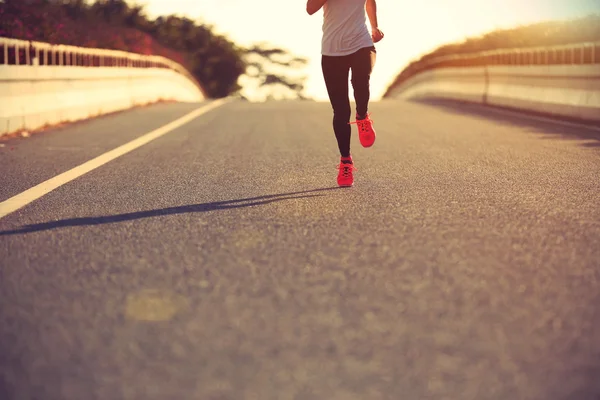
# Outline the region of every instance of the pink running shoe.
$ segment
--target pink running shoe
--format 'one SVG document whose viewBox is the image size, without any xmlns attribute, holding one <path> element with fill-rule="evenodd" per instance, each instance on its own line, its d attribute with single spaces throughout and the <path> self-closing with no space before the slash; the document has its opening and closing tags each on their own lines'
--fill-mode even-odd
<svg viewBox="0 0 600 400">
<path fill-rule="evenodd" d="M 371 147 L 374 143 L 376 137 L 376 133 L 373 127 L 373 122 L 370 118 L 370 114 L 367 114 L 365 118 L 361 120 L 356 116 L 357 120 L 349 123 L 352 124 L 357 124 L 359 137 L 359 141 L 364 148 Z"/>
<path fill-rule="evenodd" d="M 338 185 L 342 187 L 349 187 L 353 186 L 353 171 L 357 169 L 350 163 L 344 163 L 344 161 L 352 161 L 352 157 L 341 157 L 340 163 L 338 167 L 339 171 L 337 179 Z"/>
</svg>

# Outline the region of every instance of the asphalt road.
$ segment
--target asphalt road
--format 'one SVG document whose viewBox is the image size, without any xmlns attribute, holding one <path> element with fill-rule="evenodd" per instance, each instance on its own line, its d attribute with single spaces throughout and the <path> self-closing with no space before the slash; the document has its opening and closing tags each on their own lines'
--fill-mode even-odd
<svg viewBox="0 0 600 400">
<path fill-rule="evenodd" d="M 360 148 L 354 124 L 352 150 L 357 170 L 353 188 L 336 188 L 338 156 L 327 102 L 228 103 L 163 136 L 60 187 L 0 220 L 0 399 L 79 400 L 106 399 L 297 400 L 412 399 L 459 400 L 600 400 L 600 132 L 449 103 L 403 103 L 389 100 L 371 104 L 378 137 L 372 149 Z M 162 104 L 109 116 L 22 138 L 0 141 L 0 202 L 188 113 L 199 105 Z"/>
</svg>

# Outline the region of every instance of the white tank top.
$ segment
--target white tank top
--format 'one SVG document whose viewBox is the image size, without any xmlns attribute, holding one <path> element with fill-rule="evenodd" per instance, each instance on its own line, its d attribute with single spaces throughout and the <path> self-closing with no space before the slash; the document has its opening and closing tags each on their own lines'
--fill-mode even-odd
<svg viewBox="0 0 600 400">
<path fill-rule="evenodd" d="M 365 8 L 366 0 L 327 0 L 323 7 L 323 26 L 322 47 L 321 51 L 322 55 L 333 56 L 341 56 L 353 53 L 361 48 L 373 46 L 372 38 L 366 23 L 367 17 Z"/>
</svg>

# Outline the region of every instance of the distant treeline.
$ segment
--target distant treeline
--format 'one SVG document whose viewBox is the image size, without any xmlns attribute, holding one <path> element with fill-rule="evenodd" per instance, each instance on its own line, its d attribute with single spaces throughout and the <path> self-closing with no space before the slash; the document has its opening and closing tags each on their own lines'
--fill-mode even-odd
<svg viewBox="0 0 600 400">
<path fill-rule="evenodd" d="M 470 38 L 461 43 L 446 44 L 412 62 L 403 69 L 386 91 L 384 97 L 401 81 L 405 78 L 405 72 L 410 68 L 419 67 L 431 59 L 443 56 L 458 55 L 505 48 L 522 48 L 559 45 L 565 44 L 600 41 L 600 15 L 592 15 L 572 20 L 543 22 L 510 29 L 493 31 L 480 37 Z"/>
<path fill-rule="evenodd" d="M 272 55 L 287 55 L 286 51 L 279 49 L 267 49 L 257 46 L 247 49 L 238 46 L 224 36 L 215 34 L 210 26 L 174 15 L 149 19 L 145 14 L 142 6 L 131 6 L 124 0 L 0 0 L 0 36 L 60 44 L 120 50 L 149 55 L 160 55 L 182 64 L 202 85 L 211 98 L 225 97 L 239 90 L 238 79 L 250 65 L 246 60 L 247 54 L 256 54 L 269 62 Z M 285 77 L 264 73 L 258 77 L 265 84 L 277 82 L 298 91 L 304 88 L 300 82 L 289 82 Z M 296 65 L 305 60 L 294 58 Z"/>
</svg>

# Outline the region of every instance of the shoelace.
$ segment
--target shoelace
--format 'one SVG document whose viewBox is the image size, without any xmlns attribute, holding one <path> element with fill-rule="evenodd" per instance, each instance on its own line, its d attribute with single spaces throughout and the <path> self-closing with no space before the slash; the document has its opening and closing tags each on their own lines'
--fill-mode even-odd
<svg viewBox="0 0 600 400">
<path fill-rule="evenodd" d="M 374 121 L 370 119 L 370 114 L 367 114 L 364 120 L 356 120 L 348 123 L 351 124 L 357 124 L 358 128 L 362 131 L 367 131 L 367 121 L 374 122 Z"/>
<path fill-rule="evenodd" d="M 349 177 L 351 172 L 357 170 L 357 168 L 352 164 L 346 164 L 342 163 L 336 167 L 340 170 L 342 170 L 342 175 L 345 177 Z"/>
</svg>

